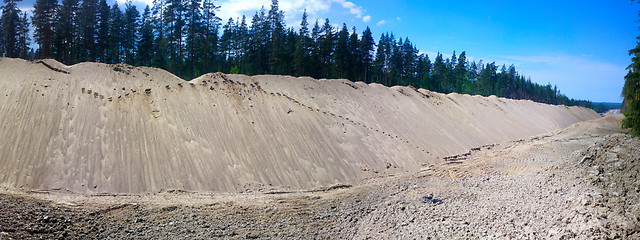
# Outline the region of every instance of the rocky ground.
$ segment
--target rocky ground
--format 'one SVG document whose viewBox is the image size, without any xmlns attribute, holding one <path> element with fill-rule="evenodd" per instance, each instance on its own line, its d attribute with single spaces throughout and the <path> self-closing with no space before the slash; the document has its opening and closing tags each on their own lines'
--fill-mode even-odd
<svg viewBox="0 0 640 240">
<path fill-rule="evenodd" d="M 620 116 L 610 116 L 598 120 L 580 123 L 563 130 L 526 139 L 473 149 L 469 153 L 449 158 L 445 164 L 430 166 L 412 174 L 370 180 L 360 185 L 338 185 L 331 188 L 296 192 L 264 192 L 235 194 L 182 192 L 174 191 L 140 195 L 117 195 L 89 196 L 55 192 L 23 192 L 6 189 L 0 193 L 0 239 L 207 239 L 211 238 L 240 239 L 475 239 L 640 239 L 640 182 L 637 177 L 640 170 L 640 139 L 618 133 Z"/>
</svg>

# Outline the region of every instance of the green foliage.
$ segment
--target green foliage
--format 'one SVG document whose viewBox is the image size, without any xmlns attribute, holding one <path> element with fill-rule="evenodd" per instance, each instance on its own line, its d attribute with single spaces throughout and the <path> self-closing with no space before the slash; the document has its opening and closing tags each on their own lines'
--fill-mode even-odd
<svg viewBox="0 0 640 240">
<path fill-rule="evenodd" d="M 234 66 L 234 68 L 233 66 L 229 72 L 231 74 L 239 74 L 240 72 L 239 68 L 237 67 L 239 66 Z"/>
<path fill-rule="evenodd" d="M 75 47 L 78 43 L 77 35 L 78 23 L 77 14 L 79 7 L 78 0 L 62 0 L 62 3 L 57 13 L 55 26 L 54 39 L 54 57 L 60 61 L 68 65 L 73 64 L 77 61 L 77 47 Z"/>
<path fill-rule="evenodd" d="M 106 63 L 114 64 L 115 63 L 121 63 L 123 59 L 122 54 L 123 50 L 122 45 L 123 34 L 122 36 L 124 14 L 123 14 L 118 5 L 117 0 L 111 8 L 109 15 L 110 15 L 109 28 L 108 43 L 106 52 L 107 56 Z"/>
<path fill-rule="evenodd" d="M 21 16 L 20 11 L 17 6 L 17 2 L 20 0 L 4 0 L 5 4 L 2 8 L 2 14 L 0 20 L 0 49 L 2 54 L 3 52 L 5 56 L 14 58 L 19 57 L 19 48 L 18 44 L 19 36 L 19 31 Z"/>
<path fill-rule="evenodd" d="M 632 49 L 628 52 L 632 59 L 632 63 L 627 68 L 628 72 L 625 78 L 625 83 L 621 94 L 624 98 L 624 103 L 626 104 L 626 108 L 623 113 L 626 116 L 622 123 L 622 127 L 629 128 L 631 134 L 638 136 L 640 135 L 640 41 L 636 41 L 636 47 Z M 640 40 L 640 36 L 635 39 Z"/>
<path fill-rule="evenodd" d="M 624 111 L 625 118 L 622 123 L 622 127 L 625 128 L 630 128 L 630 133 L 631 133 L 636 136 L 640 136 L 640 103 L 636 100 L 637 101 L 633 101 L 629 104 L 629 108 Z"/>
<path fill-rule="evenodd" d="M 29 34 L 29 26 L 30 24 L 26 12 L 22 12 L 17 27 L 17 41 L 16 45 L 17 57 L 25 59 L 33 59 L 33 53 L 29 46 L 31 40 Z"/>
<path fill-rule="evenodd" d="M 107 52 L 109 45 L 109 39 L 110 21 L 111 15 L 110 8 L 105 0 L 100 0 L 97 7 L 97 12 L 96 17 L 97 21 L 96 32 L 96 57 L 97 61 L 102 62 L 107 62 Z"/>
<path fill-rule="evenodd" d="M 594 103 L 592 109 L 598 113 L 605 113 L 613 109 L 620 109 L 622 105 L 618 104 L 608 103 Z"/>
<path fill-rule="evenodd" d="M 151 66 L 153 57 L 153 43 L 154 39 L 151 12 L 149 5 L 145 7 L 142 17 L 142 23 L 140 29 L 139 28 L 140 36 L 139 40 L 137 43 L 137 64 L 145 66 Z"/>
<path fill-rule="evenodd" d="M 78 35 L 80 47 L 79 45 L 78 50 L 78 61 L 97 61 L 96 50 L 96 39 L 97 31 L 96 27 L 98 23 L 98 19 L 97 15 L 98 9 L 98 0 L 83 0 L 79 10 L 78 17 L 79 25 L 78 23 L 79 30 Z"/>
<path fill-rule="evenodd" d="M 125 10 L 123 18 L 122 27 L 122 40 L 121 38 L 124 63 L 133 65 L 136 64 L 137 53 L 135 48 L 139 38 L 138 36 L 139 22 L 140 15 L 135 5 L 133 5 L 131 1 L 128 1 L 125 6 Z"/>
<path fill-rule="evenodd" d="M 637 42 L 636 48 L 629 50 L 629 55 L 632 56 L 632 62 L 628 68 L 629 71 L 625 77 L 625 83 L 623 88 L 622 95 L 627 106 L 624 112 L 625 118 L 622 123 L 622 127 L 631 128 L 631 133 L 635 135 L 640 135 L 640 42 Z M 640 37 L 638 37 L 639 41 Z"/>
<path fill-rule="evenodd" d="M 50 58 L 52 54 L 53 42 L 55 19 L 55 15 L 57 11 L 58 7 L 58 0 L 37 0 L 34 4 L 34 8 L 33 12 L 32 23 L 34 27 L 34 33 L 33 33 L 35 42 L 38 43 L 39 47 L 37 57 L 42 58 Z"/>
</svg>

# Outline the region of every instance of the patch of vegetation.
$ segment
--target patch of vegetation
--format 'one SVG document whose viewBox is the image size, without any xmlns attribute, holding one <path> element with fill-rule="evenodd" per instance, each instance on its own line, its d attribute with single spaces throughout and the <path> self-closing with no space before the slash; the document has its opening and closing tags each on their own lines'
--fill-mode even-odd
<svg viewBox="0 0 640 240">
<path fill-rule="evenodd" d="M 626 118 L 622 121 L 622 128 L 630 128 L 630 133 L 636 136 L 640 136 L 640 42 L 637 41 L 636 47 L 630 50 L 629 49 L 629 54 L 632 58 L 632 63 L 627 68 L 628 72 L 625 78 L 625 82 L 622 93 L 626 107 L 623 112 Z M 640 36 L 635 39 L 640 40 Z"/>
</svg>

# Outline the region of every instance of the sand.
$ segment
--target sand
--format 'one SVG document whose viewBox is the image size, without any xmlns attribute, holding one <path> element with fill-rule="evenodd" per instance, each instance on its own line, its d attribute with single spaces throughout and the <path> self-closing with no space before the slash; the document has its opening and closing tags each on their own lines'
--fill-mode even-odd
<svg viewBox="0 0 640 240">
<path fill-rule="evenodd" d="M 488 145 L 517 140 L 563 128 L 578 122 L 599 118 L 597 113 L 585 108 L 547 105 L 533 102 L 500 98 L 438 93 L 406 87 L 388 87 L 345 80 L 320 80 L 280 76 L 256 76 L 209 74 L 187 82 L 163 70 L 145 67 L 84 63 L 68 66 L 49 60 L 31 62 L 17 59 L 1 58 L 0 64 L 0 186 L 11 189 L 57 191 L 75 193 L 147 193 L 172 189 L 207 192 L 288 191 L 303 189 L 319 189 L 337 185 L 358 183 L 368 179 L 421 171 L 450 160 L 449 156 L 460 155 Z"/>
<path fill-rule="evenodd" d="M 440 163 L 422 171 L 381 178 L 369 179 L 357 184 L 318 191 L 234 193 L 174 191 L 139 194 L 78 194 L 53 191 L 19 191 L 0 188 L 0 239 L 280 239 L 570 239 L 640 239 L 640 205 L 637 174 L 639 169 L 640 139 L 619 133 L 622 116 L 618 114 L 574 124 L 569 127 L 519 140 L 501 143 L 475 150 L 461 159 Z"/>
</svg>

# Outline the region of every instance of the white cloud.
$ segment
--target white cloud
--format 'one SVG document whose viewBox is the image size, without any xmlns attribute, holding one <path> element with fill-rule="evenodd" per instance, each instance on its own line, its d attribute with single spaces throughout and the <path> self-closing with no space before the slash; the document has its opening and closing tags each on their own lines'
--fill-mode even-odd
<svg viewBox="0 0 640 240">
<path fill-rule="evenodd" d="M 387 22 L 385 20 L 381 20 L 375 24 L 378 26 L 380 26 L 385 24 Z"/>
<path fill-rule="evenodd" d="M 246 15 L 250 19 L 255 12 L 260 10 L 260 8 L 264 6 L 268 11 L 270 4 L 270 0 L 228 0 L 226 1 L 220 1 L 217 5 L 221 6 L 219 10 L 216 14 L 225 22 L 230 18 L 234 18 L 235 19 L 242 16 L 242 15 Z"/>
<path fill-rule="evenodd" d="M 342 5 L 342 7 L 348 9 L 350 14 L 355 15 L 357 19 L 358 18 L 362 18 L 362 13 L 363 15 L 364 9 L 360 6 L 358 6 L 352 2 L 351 2 L 344 0 L 333 0 L 333 1 Z"/>
<path fill-rule="evenodd" d="M 30 13 L 35 9 L 32 7 L 19 7 L 19 10 L 22 12 L 27 12 L 28 15 L 32 14 Z"/>
<path fill-rule="evenodd" d="M 399 17 L 395 18 L 399 21 L 401 21 L 401 18 Z"/>
<path fill-rule="evenodd" d="M 131 3 L 137 7 L 139 12 L 142 13 L 142 11 L 146 5 L 150 5 L 148 6 L 151 7 L 153 6 L 153 0 L 131 0 Z M 123 11 L 124 9 L 125 4 L 127 4 L 127 0 L 116 0 L 118 3 L 118 5 Z M 110 7 L 113 4 L 109 3 L 108 3 Z"/>
<path fill-rule="evenodd" d="M 370 21 L 370 16 L 363 16 L 366 10 L 352 2 L 345 0 L 279 0 L 279 9 L 285 12 L 285 23 L 288 26 L 298 27 L 304 10 L 306 9 L 311 23 L 313 19 L 324 19 L 323 13 L 327 13 L 330 11 L 334 11 L 336 7 L 345 9 L 353 16 L 366 22 Z M 263 6 L 267 12 L 270 8 L 271 0 L 221 0 L 216 3 L 221 6 L 217 14 L 225 23 L 230 17 L 235 19 L 245 15 L 247 18 L 248 24 L 254 14 Z M 148 2 L 153 0 L 144 0 Z"/>
<path fill-rule="evenodd" d="M 357 6 L 354 3 L 350 2 L 343 1 L 342 6 L 345 8 L 353 8 Z"/>
<path fill-rule="evenodd" d="M 147 5 L 151 8 L 153 5 L 153 0 L 132 0 L 132 3 L 137 7 L 139 12 L 142 12 L 143 8 L 144 10 L 145 5 Z M 127 0 L 115 0 L 117 1 L 120 8 L 124 8 L 125 4 L 126 4 Z"/>
</svg>

